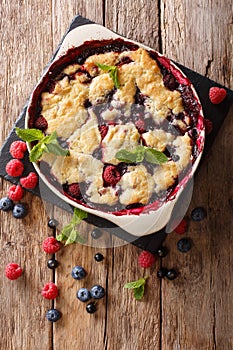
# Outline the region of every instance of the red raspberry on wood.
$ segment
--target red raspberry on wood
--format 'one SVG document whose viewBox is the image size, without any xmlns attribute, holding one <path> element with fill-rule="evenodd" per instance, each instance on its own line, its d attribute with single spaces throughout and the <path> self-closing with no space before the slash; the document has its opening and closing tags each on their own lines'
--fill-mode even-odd
<svg viewBox="0 0 233 350">
<path fill-rule="evenodd" d="M 18 201 L 22 199 L 24 192 L 21 186 L 19 185 L 13 185 L 8 189 L 7 194 L 8 198 L 9 198 L 14 201 Z"/>
<path fill-rule="evenodd" d="M 208 135 L 212 132 L 213 126 L 213 125 L 212 121 L 208 119 L 204 119 L 205 132 L 207 136 Z"/>
<path fill-rule="evenodd" d="M 183 234 L 187 231 L 188 225 L 188 223 L 186 219 L 182 219 L 179 224 L 175 227 L 174 231 L 178 234 Z"/>
<path fill-rule="evenodd" d="M 49 237 L 44 240 L 42 245 L 43 249 L 46 253 L 51 254 L 55 253 L 61 248 L 62 244 L 53 237 Z"/>
<path fill-rule="evenodd" d="M 55 299 L 58 295 L 58 289 L 56 285 L 52 282 L 49 282 L 45 284 L 41 292 L 42 296 L 47 299 L 51 299 L 49 300 Z"/>
<path fill-rule="evenodd" d="M 18 278 L 22 275 L 23 271 L 21 267 L 16 263 L 11 263 L 7 265 L 5 269 L 5 274 L 8 279 L 13 280 L 17 279 Z"/>
<path fill-rule="evenodd" d="M 139 266 L 143 268 L 147 268 L 152 267 L 155 263 L 156 259 L 155 255 L 154 255 L 150 252 L 146 251 L 142 251 L 139 256 L 138 259 Z"/>
</svg>

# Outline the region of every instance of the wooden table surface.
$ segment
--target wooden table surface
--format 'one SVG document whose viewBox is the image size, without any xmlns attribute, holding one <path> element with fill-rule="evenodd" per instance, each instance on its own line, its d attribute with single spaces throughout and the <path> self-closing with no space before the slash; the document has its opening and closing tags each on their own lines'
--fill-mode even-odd
<svg viewBox="0 0 233 350">
<path fill-rule="evenodd" d="M 180 236 L 172 232 L 165 242 L 171 253 L 162 261 L 164 266 L 179 269 L 179 276 L 175 281 L 157 280 L 156 271 L 161 263 L 157 260 L 155 268 L 145 272 L 149 275 L 145 296 L 142 302 L 134 300 L 131 292 L 122 288 L 125 283 L 142 277 L 145 271 L 136 264 L 140 250 L 131 244 L 108 249 L 78 245 L 67 246 L 56 254 L 60 264 L 55 274 L 46 267 L 48 258 L 41 248 L 41 242 L 52 232 L 47 226 L 48 218 L 55 215 L 65 222 L 67 215 L 60 210 L 44 204 L 40 199 L 27 193 L 22 201 L 29 206 L 29 215 L 23 220 L 15 220 L 10 213 L 0 213 L 0 233 L 1 237 L 0 256 L 0 286 L 1 300 L 0 307 L 1 323 L 0 350 L 70 350 L 74 349 L 121 350 L 233 350 L 233 255 L 232 251 L 233 241 L 233 199 L 233 161 L 232 157 L 233 137 L 233 119 L 228 116 L 211 150 L 195 180 L 193 196 L 187 215 L 195 206 L 203 206 L 207 211 L 207 218 L 198 224 L 190 221 L 187 236 L 193 240 L 193 247 L 188 253 L 182 254 L 175 248 Z M 12 1 L 0 0 L 0 43 L 1 47 L 0 92 L 1 143 L 3 142 L 65 31 L 76 14 L 81 14 L 131 39 L 135 39 L 156 49 L 180 63 L 228 87 L 233 88 L 232 59 L 233 55 L 232 12 L 232 1 L 166 0 L 155 1 L 65 0 L 18 0 Z M 107 289 L 107 296 L 98 303 L 98 311 L 92 315 L 86 313 L 85 306 L 76 299 L 76 292 L 81 284 L 70 277 L 72 267 L 79 264 L 83 265 L 89 273 L 85 285 L 100 283 Z M 52 306 L 52 302 L 44 299 L 40 294 L 43 285 L 55 278 L 60 294 L 54 306 L 62 312 L 62 317 L 57 323 L 51 324 L 45 318 L 46 311 Z M 16 281 L 9 281 L 4 275 L 4 267 L 11 262 L 17 262 L 24 268 L 24 275 Z M 105 258 L 103 262 L 97 263 L 93 259 L 95 252 L 101 252 Z M 1 180 L 2 197 L 11 184 Z M 84 223 L 81 229 L 90 233 L 93 227 Z"/>
</svg>

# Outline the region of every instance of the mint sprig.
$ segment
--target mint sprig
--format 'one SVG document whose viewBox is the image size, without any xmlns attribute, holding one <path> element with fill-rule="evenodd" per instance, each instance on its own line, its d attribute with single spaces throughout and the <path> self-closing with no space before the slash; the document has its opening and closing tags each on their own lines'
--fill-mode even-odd
<svg viewBox="0 0 233 350">
<path fill-rule="evenodd" d="M 134 297 L 136 300 L 140 300 L 142 299 L 144 295 L 145 289 L 146 279 L 149 277 L 143 277 L 145 278 L 141 278 L 138 280 L 126 283 L 124 286 L 124 288 L 131 289 L 133 289 L 134 293 Z"/>
<path fill-rule="evenodd" d="M 80 234 L 75 227 L 80 224 L 83 219 L 87 218 L 87 213 L 80 209 L 74 207 L 74 211 L 73 216 L 70 222 L 65 226 L 63 228 L 61 232 L 56 238 L 57 240 L 62 242 L 66 241 L 65 245 L 73 244 L 78 242 L 79 243 L 84 244 L 86 241 Z"/>
<path fill-rule="evenodd" d="M 120 150 L 115 154 L 115 158 L 123 162 L 130 163 L 139 163 L 143 161 L 144 159 L 148 162 L 154 164 L 161 164 L 168 161 L 168 157 L 163 153 L 159 151 L 149 147 L 138 145 L 133 151 L 129 151 L 125 149 Z"/>
<path fill-rule="evenodd" d="M 29 158 L 31 162 L 35 162 L 37 161 L 42 157 L 43 153 L 51 153 L 60 156 L 65 156 L 69 155 L 69 151 L 66 149 L 62 148 L 58 142 L 57 138 L 57 134 L 55 130 L 51 135 L 49 135 L 45 136 L 41 130 L 37 129 L 21 129 L 17 127 L 15 129 L 17 135 L 23 140 L 29 142 L 38 141 L 38 143 L 31 149 Z"/>
<path fill-rule="evenodd" d="M 116 88 L 119 89 L 120 87 L 120 85 L 118 77 L 118 73 L 117 66 L 111 66 L 98 63 L 96 63 L 97 66 L 104 71 L 110 72 L 109 73 L 109 74 Z"/>
</svg>

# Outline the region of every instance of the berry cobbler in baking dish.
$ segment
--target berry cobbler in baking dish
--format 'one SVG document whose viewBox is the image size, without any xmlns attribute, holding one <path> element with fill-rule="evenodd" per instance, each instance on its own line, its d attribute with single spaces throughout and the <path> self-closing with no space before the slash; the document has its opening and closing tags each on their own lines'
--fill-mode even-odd
<svg viewBox="0 0 233 350">
<path fill-rule="evenodd" d="M 34 92 L 28 112 L 29 116 L 29 128 L 36 128 L 42 130 L 46 136 L 56 132 L 58 143 L 70 152 L 64 157 L 45 152 L 39 160 L 40 171 L 45 174 L 49 181 L 70 199 L 88 207 L 109 212 L 122 213 L 139 208 L 155 208 L 173 196 L 176 188 L 190 170 L 203 147 L 200 137 L 203 126 L 203 117 L 200 103 L 190 82 L 177 67 L 162 55 L 121 39 L 114 40 L 90 41 L 81 46 L 72 48 L 51 65 Z"/>
</svg>

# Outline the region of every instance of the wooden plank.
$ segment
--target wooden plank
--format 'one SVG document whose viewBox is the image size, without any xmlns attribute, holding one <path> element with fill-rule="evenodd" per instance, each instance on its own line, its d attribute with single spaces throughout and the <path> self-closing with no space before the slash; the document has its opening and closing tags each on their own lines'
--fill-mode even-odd
<svg viewBox="0 0 233 350">
<path fill-rule="evenodd" d="M 187 234 L 193 241 L 194 246 L 190 252 L 186 254 L 179 253 L 176 248 L 177 241 L 182 237 L 172 233 L 166 243 L 172 252 L 163 262 L 168 267 L 174 267 L 180 270 L 180 277 L 175 282 L 164 281 L 162 285 L 162 349 L 202 350 L 219 349 L 229 350 L 233 348 L 232 317 L 232 292 L 233 288 L 232 267 L 232 248 L 233 239 L 230 231 L 233 226 L 232 209 L 229 205 L 232 193 L 232 182 L 228 179 L 233 167 L 231 157 L 232 139 L 231 134 L 232 126 L 232 120 L 229 116 L 225 122 L 213 147 L 196 178 L 192 202 L 188 214 L 195 206 L 202 206 L 207 209 L 208 215 L 206 219 L 200 223 L 191 222 Z M 205 2 L 193 1 L 161 1 L 161 27 L 163 52 L 169 57 L 221 83 L 225 83 L 229 87 L 233 86 L 232 73 L 230 68 L 232 60 L 232 47 L 229 43 L 232 36 L 230 28 L 232 10 L 231 1 L 225 1 L 224 5 L 214 1 Z"/>
<path fill-rule="evenodd" d="M 0 213 L 0 231 L 1 239 L 0 243 L 1 271 L 1 302 L 0 306 L 1 320 L 1 349 L 17 350 L 24 349 L 36 349 L 40 343 L 40 349 L 51 349 L 52 327 L 45 319 L 45 312 L 51 306 L 51 302 L 42 298 L 40 291 L 45 283 L 51 280 L 53 274 L 46 267 L 47 256 L 41 251 L 41 243 L 47 234 L 47 219 L 43 208 L 39 199 L 28 194 L 23 198 L 22 203 L 27 203 L 29 214 L 25 219 L 21 220 L 14 219 L 10 213 Z M 52 44 L 50 26 L 50 4 L 44 1 L 36 2 L 28 0 L 24 2 L 20 1 L 10 3 L 6 1 L 1 1 L 0 14 L 1 19 L 0 42 L 1 47 L 0 54 L 1 69 L 0 76 L 0 91 L 1 145 L 10 130 L 14 122 L 41 73 L 51 54 Z M 4 275 L 4 267 L 11 262 L 17 262 L 24 268 L 24 274 L 18 281 L 10 281 Z M 1 197 L 5 195 L 11 184 L 1 181 Z M 41 31 L 41 9 L 49 15 L 43 17 L 43 25 L 48 27 L 48 31 Z"/>
</svg>

